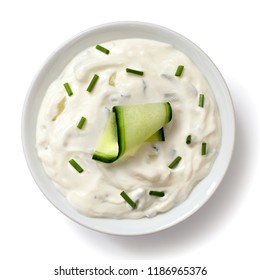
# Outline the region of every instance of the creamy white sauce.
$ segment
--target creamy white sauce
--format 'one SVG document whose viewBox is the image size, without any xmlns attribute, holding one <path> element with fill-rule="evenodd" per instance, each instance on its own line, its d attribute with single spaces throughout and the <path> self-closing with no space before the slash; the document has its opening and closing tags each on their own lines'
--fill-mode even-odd
<svg viewBox="0 0 260 280">
<path fill-rule="evenodd" d="M 77 55 L 66 67 L 60 75 L 48 88 L 39 112 L 36 135 L 36 145 L 38 153 L 46 172 L 56 186 L 64 195 L 72 206 L 85 215 L 98 217 L 129 218 L 151 217 L 161 212 L 167 211 L 185 200 L 197 183 L 205 177 L 210 171 L 219 149 L 221 136 L 221 129 L 217 106 L 210 88 L 204 77 L 188 57 L 170 45 L 155 41 L 140 39 L 127 39 L 103 43 L 102 45 L 111 51 L 109 56 L 97 50 L 94 45 Z M 138 104 L 151 102 L 170 102 L 173 112 L 173 117 L 170 123 L 164 128 L 165 136 L 165 142 L 144 143 L 134 156 L 123 158 L 111 164 L 104 163 L 93 160 L 92 156 L 112 107 L 119 104 Z M 120 194 L 123 190 L 137 203 L 137 208 L 133 209 L 124 201 Z M 90 94 L 86 90 L 94 74 L 98 74 L 100 78 Z M 84 172 L 78 173 L 68 162 L 72 157 L 83 167 Z M 183 157 L 176 169 L 171 169 L 167 167 L 177 155 Z M 144 77 L 125 72 L 126 67 L 138 70 L 144 71 Z M 165 191 L 165 197 L 153 197 L 148 194 L 150 190 Z M 88 119 L 82 130 L 76 127 L 82 115 Z M 181 78 L 174 75 L 178 65 L 185 65 Z M 199 93 L 205 94 L 204 108 L 198 107 Z M 207 155 L 201 156 L 201 142 L 207 142 Z M 63 85 L 68 82 L 73 92 L 73 96 L 68 96 Z M 192 144 L 186 145 L 186 137 L 192 134 Z M 109 78 L 115 73 L 114 85 L 109 84 Z"/>
</svg>

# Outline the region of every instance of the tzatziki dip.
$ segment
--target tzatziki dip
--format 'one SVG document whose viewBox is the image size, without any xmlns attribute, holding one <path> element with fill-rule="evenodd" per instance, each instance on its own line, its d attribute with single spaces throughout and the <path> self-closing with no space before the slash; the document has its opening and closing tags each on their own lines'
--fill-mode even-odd
<svg viewBox="0 0 260 280">
<path fill-rule="evenodd" d="M 36 148 L 45 170 L 57 189 L 64 195 L 70 204 L 82 214 L 93 217 L 126 218 L 136 219 L 143 217 L 151 217 L 171 209 L 185 200 L 193 189 L 210 171 L 218 153 L 221 142 L 221 128 L 218 109 L 209 85 L 199 70 L 186 55 L 168 44 L 156 41 L 136 38 L 106 42 L 88 48 L 74 57 L 56 79 L 49 86 L 41 104 L 37 122 L 36 135 Z"/>
</svg>

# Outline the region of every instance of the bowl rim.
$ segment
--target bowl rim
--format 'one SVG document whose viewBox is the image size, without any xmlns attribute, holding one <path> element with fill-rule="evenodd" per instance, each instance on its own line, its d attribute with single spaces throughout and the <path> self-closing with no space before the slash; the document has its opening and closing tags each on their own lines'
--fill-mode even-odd
<svg viewBox="0 0 260 280">
<path fill-rule="evenodd" d="M 104 23 L 84 30 L 68 39 L 53 51 L 42 64 L 32 81 L 25 98 L 22 112 L 21 125 L 21 137 L 23 150 L 28 167 L 34 180 L 43 194 L 59 211 L 72 220 L 90 229 L 100 232 L 114 235 L 129 236 L 144 235 L 154 233 L 166 229 L 175 225 L 188 218 L 205 204 L 217 189 L 224 177 L 230 164 L 234 149 L 235 135 L 235 114 L 232 99 L 226 83 L 222 75 L 214 63 L 205 52 L 194 43 L 182 35 L 170 29 L 156 24 L 139 21 L 117 21 L 115 22 Z M 117 28 L 131 28 L 143 28 L 160 31 L 175 37 L 193 48 L 200 56 L 204 57 L 214 73 L 218 75 L 218 79 L 226 95 L 226 100 L 230 110 L 229 115 L 230 130 L 229 131 L 229 150 L 222 168 L 221 172 L 215 181 L 216 181 L 209 194 L 187 213 L 172 221 L 160 226 L 146 229 L 146 228 L 141 229 L 130 232 L 124 229 L 115 231 L 112 227 L 103 228 L 99 222 L 103 220 L 116 220 L 112 219 L 93 218 L 89 217 L 85 220 L 79 212 L 74 213 L 80 217 L 78 218 L 72 217 L 72 215 L 62 207 L 55 202 L 48 194 L 39 177 L 31 156 L 31 147 L 28 142 L 28 126 L 27 122 L 28 118 L 28 113 L 32 104 L 34 89 L 39 81 L 41 75 L 55 57 L 57 57 L 70 45 L 80 40 L 89 34 L 95 32 L 105 29 L 107 30 Z M 90 220 L 97 220 L 97 223 L 87 224 L 84 221 Z M 127 221 L 131 224 L 132 219 L 123 219 L 118 221 Z M 155 218 L 143 218 L 138 220 L 148 219 L 149 220 Z M 155 216 L 160 218 L 164 213 Z M 171 212 L 173 210 L 169 210 L 167 213 Z"/>
</svg>

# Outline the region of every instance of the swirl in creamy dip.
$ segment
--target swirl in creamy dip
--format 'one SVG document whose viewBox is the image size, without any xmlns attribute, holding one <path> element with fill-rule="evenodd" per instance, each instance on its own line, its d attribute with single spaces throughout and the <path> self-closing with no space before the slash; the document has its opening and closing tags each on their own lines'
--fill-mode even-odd
<svg viewBox="0 0 260 280">
<path fill-rule="evenodd" d="M 103 43 L 102 46 L 110 50 L 109 55 L 102 53 L 93 46 L 78 54 L 66 67 L 59 76 L 49 87 L 43 100 L 38 117 L 36 136 L 36 145 L 38 153 L 46 172 L 56 186 L 64 195 L 72 206 L 82 213 L 88 216 L 118 218 L 132 218 L 151 217 L 161 212 L 167 211 L 185 200 L 196 184 L 208 174 L 217 155 L 221 139 L 221 132 L 218 111 L 211 89 L 201 73 L 185 54 L 177 50 L 171 45 L 155 41 L 142 39 L 126 39 Z M 133 156 L 125 157 L 109 164 L 93 160 L 92 156 L 105 125 L 112 107 L 117 105 L 150 103 L 155 102 L 169 102 L 173 110 L 173 118 L 164 128 L 165 142 L 145 142 Z M 132 209 L 120 195 L 123 190 L 137 203 L 137 209 Z M 88 93 L 86 89 L 95 73 L 99 75 L 99 79 L 92 92 Z M 84 168 L 84 172 L 79 173 L 68 163 L 72 157 Z M 168 166 L 177 155 L 183 158 L 175 169 L 170 169 Z M 124 71 L 127 67 L 144 71 L 144 76 L 131 74 Z M 149 196 L 149 190 L 162 191 L 166 194 L 162 197 Z M 184 70 L 180 78 L 174 75 L 178 65 L 184 65 Z M 86 117 L 87 121 L 82 129 L 78 129 L 77 125 L 82 116 Z M 69 96 L 64 88 L 64 83 L 69 83 L 74 95 Z M 205 98 L 204 107 L 198 106 L 199 96 L 202 92 Z M 207 143 L 207 155 L 201 155 L 201 146 L 203 142 Z M 193 137 L 191 144 L 186 145 L 186 138 L 189 134 Z"/>
</svg>

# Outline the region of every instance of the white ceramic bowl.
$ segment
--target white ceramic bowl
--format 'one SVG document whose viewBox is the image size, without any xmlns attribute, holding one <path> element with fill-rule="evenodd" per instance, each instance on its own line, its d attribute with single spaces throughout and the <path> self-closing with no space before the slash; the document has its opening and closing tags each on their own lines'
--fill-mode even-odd
<svg viewBox="0 0 260 280">
<path fill-rule="evenodd" d="M 48 59 L 34 80 L 28 93 L 25 101 L 22 119 L 22 139 L 24 151 L 28 166 L 34 179 L 41 190 L 51 203 L 55 206 L 63 213 L 73 220 L 89 228 L 102 232 L 119 235 L 137 235 L 146 234 L 159 231 L 174 225 L 187 218 L 201 207 L 210 197 L 214 192 L 220 183 L 228 167 L 232 154 L 234 144 L 235 130 L 234 112 L 230 95 L 226 84 L 217 68 L 206 54 L 193 43 L 179 34 L 163 27 L 151 24 L 139 22 L 116 22 L 102 25 L 86 30 L 68 41 L 56 50 Z M 121 220 L 113 219 L 93 218 L 87 217 L 82 215 L 72 208 L 65 198 L 58 192 L 45 172 L 41 162 L 38 157 L 35 146 L 35 136 L 37 115 L 44 95 L 50 83 L 57 77 L 68 62 L 77 54 L 88 47 L 100 43 L 111 40 L 137 37 L 155 40 L 165 42 L 171 44 L 191 58 L 191 59 L 204 75 L 212 89 L 219 109 L 222 127 L 222 144 L 217 158 L 209 175 L 200 182 L 194 189 L 186 201 L 169 211 L 152 218 L 146 218 L 134 220 L 123 219 Z"/>
</svg>

